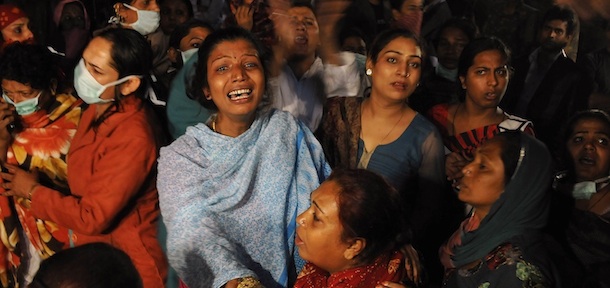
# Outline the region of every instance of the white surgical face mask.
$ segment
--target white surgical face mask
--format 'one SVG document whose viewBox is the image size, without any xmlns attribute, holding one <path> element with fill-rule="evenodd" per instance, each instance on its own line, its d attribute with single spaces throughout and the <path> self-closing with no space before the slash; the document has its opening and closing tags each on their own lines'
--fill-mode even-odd
<svg viewBox="0 0 610 288">
<path fill-rule="evenodd" d="M 439 76 L 452 81 L 456 81 L 458 77 L 458 70 L 456 69 L 449 69 L 445 68 L 440 62 L 436 68 L 436 74 Z"/>
<path fill-rule="evenodd" d="M 572 195 L 574 199 L 586 199 L 586 200 L 590 199 L 593 194 L 607 186 L 610 182 L 610 176 L 608 176 L 592 181 L 586 181 L 580 182 L 575 184 L 572 191 Z"/>
<path fill-rule="evenodd" d="M 85 64 L 83 59 L 81 59 L 78 64 L 75 68 L 74 73 L 74 86 L 76 91 L 78 95 L 82 100 L 88 104 L 101 103 L 106 103 L 114 101 L 114 99 L 101 99 L 100 96 L 108 87 L 115 86 L 124 82 L 128 80 L 133 77 L 137 77 L 139 76 L 132 75 L 124 77 L 116 81 L 103 85 L 98 82 L 95 79 L 86 68 Z"/>
<path fill-rule="evenodd" d="M 197 53 L 199 49 L 198 48 L 194 48 L 186 51 L 180 51 L 183 63 L 183 66 L 193 55 L 197 54 Z"/>
<path fill-rule="evenodd" d="M 155 31 L 159 27 L 160 19 L 160 13 L 156 11 L 140 10 L 130 5 L 124 3 L 123 5 L 131 10 L 136 11 L 138 19 L 133 23 L 129 24 L 123 23 L 132 27 L 131 28 L 138 32 L 142 35 L 147 35 Z"/>
<path fill-rule="evenodd" d="M 8 103 L 14 106 L 18 115 L 25 116 L 33 113 L 39 110 L 38 102 L 42 92 L 41 90 L 36 97 L 29 99 L 16 103 L 11 99 L 4 93 L 2 95 L 3 99 Z"/>
</svg>

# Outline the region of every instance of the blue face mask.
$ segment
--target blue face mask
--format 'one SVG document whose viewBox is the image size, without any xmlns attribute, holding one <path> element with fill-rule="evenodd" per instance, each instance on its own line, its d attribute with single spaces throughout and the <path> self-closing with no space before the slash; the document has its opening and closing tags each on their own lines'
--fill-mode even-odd
<svg viewBox="0 0 610 288">
<path fill-rule="evenodd" d="M 82 58 L 78 64 L 75 68 L 74 73 L 74 87 L 78 95 L 82 100 L 88 104 L 102 103 L 106 103 L 114 101 L 114 99 L 101 99 L 100 97 L 103 92 L 109 87 L 118 85 L 125 82 L 133 77 L 139 77 L 133 75 L 127 76 L 120 79 L 104 85 L 100 84 L 90 73 L 86 68 L 86 67 Z"/>
<path fill-rule="evenodd" d="M 38 102 L 42 92 L 41 90 L 36 97 L 22 101 L 16 103 L 11 99 L 4 93 L 2 95 L 3 99 L 8 103 L 14 106 L 16 109 L 17 114 L 24 116 L 31 114 L 39 110 Z"/>
</svg>

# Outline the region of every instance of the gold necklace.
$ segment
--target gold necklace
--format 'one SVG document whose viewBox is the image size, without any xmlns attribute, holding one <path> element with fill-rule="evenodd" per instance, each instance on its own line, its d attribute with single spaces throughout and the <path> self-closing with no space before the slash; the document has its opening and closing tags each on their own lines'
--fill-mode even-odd
<svg viewBox="0 0 610 288">
<path fill-rule="evenodd" d="M 398 120 L 394 125 L 388 132 L 381 140 L 378 145 L 382 144 L 384 140 L 388 137 L 395 128 L 401 121 L 402 120 L 405 113 L 404 111 L 405 109 L 403 108 L 401 112 L 401 115 Z"/>
<path fill-rule="evenodd" d="M 217 116 L 214 116 L 212 120 L 211 126 L 212 130 L 216 133 L 220 133 L 216 130 L 216 122 Z"/>
</svg>

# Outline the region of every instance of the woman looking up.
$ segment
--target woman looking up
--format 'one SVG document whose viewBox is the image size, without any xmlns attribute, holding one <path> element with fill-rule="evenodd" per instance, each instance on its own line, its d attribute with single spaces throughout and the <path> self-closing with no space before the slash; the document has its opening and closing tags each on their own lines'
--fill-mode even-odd
<svg viewBox="0 0 610 288">
<path fill-rule="evenodd" d="M 444 287 L 561 287 L 546 247 L 545 238 L 541 232 L 548 218 L 549 198 L 548 188 L 550 181 L 551 157 L 544 144 L 530 136 L 517 131 L 509 131 L 497 135 L 478 148 L 475 153 L 474 160 L 463 168 L 464 175 L 459 184 L 459 199 L 473 207 L 470 217 L 464 221 L 460 227 L 440 250 L 440 258 L 446 270 Z"/>
<path fill-rule="evenodd" d="M 320 146 L 309 129 L 287 112 L 271 110 L 266 82 L 266 56 L 262 47 L 249 32 L 240 28 L 230 28 L 216 31 L 209 35 L 199 48 L 196 72 L 192 87 L 193 94 L 204 107 L 215 111 L 210 120 L 187 128 L 186 133 L 161 150 L 158 181 L 162 211 L 168 234 L 168 255 L 171 265 L 188 287 L 236 287 L 241 283 L 259 282 L 266 287 L 290 287 L 294 284 L 298 264 L 303 262 L 296 253 L 294 242 L 297 215 L 309 207 L 309 194 L 331 173 Z"/>
<path fill-rule="evenodd" d="M 606 112 L 594 109 L 580 112 L 573 116 L 568 122 L 565 137 L 565 149 L 568 167 L 564 177 L 555 183 L 554 187 L 559 193 L 554 195 L 558 201 L 553 204 L 564 204 L 564 206 L 555 206 L 552 213 L 554 221 L 549 224 L 560 241 L 565 244 L 579 265 L 569 270 L 580 272 L 571 274 L 580 287 L 606 287 L 610 282 L 610 277 L 607 272 L 610 267 L 610 194 L 610 134 L 610 117 Z M 565 195 L 568 199 L 560 198 Z"/>
<path fill-rule="evenodd" d="M 141 276 L 145 287 L 163 287 L 167 264 L 157 239 L 157 222 L 159 217 L 158 198 L 155 184 L 156 160 L 158 153 L 157 136 L 151 125 L 155 121 L 143 100 L 148 89 L 151 54 L 149 43 L 138 33 L 130 29 L 114 28 L 103 31 L 91 40 L 83 52 L 83 56 L 75 70 L 75 88 L 78 96 L 90 105 L 84 112 L 69 150 L 67 160 L 67 174 L 70 193 L 58 191 L 39 182 L 35 173 L 30 173 L 14 165 L 7 164 L 8 172 L 0 174 L 4 180 L 5 195 L 21 197 L 31 201 L 30 211 L 35 218 L 52 221 L 70 231 L 67 240 L 60 245 L 65 248 L 92 242 L 106 242 L 126 252 L 133 261 Z"/>
<path fill-rule="evenodd" d="M 297 236 L 295 242 L 299 250 L 299 254 L 308 262 L 299 274 L 295 288 L 346 287 L 372 287 L 383 281 L 402 281 L 406 276 L 403 255 L 398 251 L 402 246 L 410 241 L 410 232 L 407 228 L 399 193 L 380 176 L 364 169 L 336 169 L 320 187 L 311 193 L 311 206 L 297 218 Z"/>
</svg>

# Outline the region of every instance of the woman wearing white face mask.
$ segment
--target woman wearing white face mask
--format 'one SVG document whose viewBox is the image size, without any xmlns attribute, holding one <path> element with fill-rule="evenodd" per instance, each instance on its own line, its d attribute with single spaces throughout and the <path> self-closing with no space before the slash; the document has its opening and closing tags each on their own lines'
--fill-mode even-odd
<svg viewBox="0 0 610 288">
<path fill-rule="evenodd" d="M 606 287 L 610 281 L 610 276 L 607 272 L 610 268 L 610 188 L 608 177 L 610 173 L 610 115 L 600 110 L 588 110 L 577 113 L 568 122 L 564 139 L 565 149 L 565 154 L 568 170 L 560 175 L 566 177 L 557 177 L 553 187 L 560 193 L 555 193 L 555 200 L 551 211 L 553 220 L 549 224 L 551 233 L 555 234 L 571 253 L 565 253 L 574 256 L 574 263 L 568 262 L 570 274 L 573 285 L 566 285 L 566 287 L 585 287 Z"/>
<path fill-rule="evenodd" d="M 70 235 L 57 245 L 66 248 L 92 242 L 106 242 L 126 252 L 131 258 L 140 274 L 145 287 L 164 287 L 167 267 L 165 257 L 156 238 L 159 213 L 157 192 L 155 182 L 158 144 L 157 133 L 153 128 L 154 121 L 144 99 L 149 83 L 148 71 L 151 65 L 151 50 L 145 39 L 134 30 L 115 28 L 103 31 L 92 39 L 83 53 L 83 57 L 75 70 L 75 89 L 79 96 L 90 105 L 84 112 L 67 157 L 69 194 L 64 194 L 39 182 L 34 173 L 29 173 L 13 165 L 7 165 L 8 173 L 1 174 L 4 181 L 5 195 L 15 196 L 31 200 L 31 212 L 36 218 L 53 221 L 57 226 L 69 229 Z"/>
<path fill-rule="evenodd" d="M 82 102 L 70 94 L 56 93 L 56 76 L 54 71 L 58 71 L 51 54 L 44 46 L 15 43 L 6 47 L 0 62 L 0 75 L 3 99 L 0 104 L 0 157 L 2 165 L 9 163 L 28 171 L 41 170 L 38 174 L 40 183 L 63 193 L 69 193 L 65 158 L 80 119 Z M 61 249 L 54 244 L 68 238 L 68 229 L 47 229 L 56 225 L 52 222 L 34 217 L 30 209 L 31 202 L 25 197 L 0 197 L 0 229 L 12 237 L 11 241 L 1 241 L 0 246 L 0 268 L 0 279 L 7 279 L 8 286 L 12 287 L 19 283 L 29 282 L 36 271 L 41 260 Z M 25 271 L 20 278 L 17 271 Z M 5 191 L 0 184 L 0 194 Z M 8 259 L 19 259 L 20 261 L 8 261 Z M 28 253 L 18 253 L 24 250 Z"/>
<path fill-rule="evenodd" d="M 187 61 L 194 55 L 197 54 L 198 50 L 202 43 L 209 34 L 213 32 L 213 28 L 208 24 L 198 19 L 192 19 L 176 27 L 170 36 L 168 53 L 168 57 L 172 63 L 172 66 L 176 69 L 182 68 Z"/>
<path fill-rule="evenodd" d="M 152 67 L 150 71 L 153 81 L 152 85 L 154 93 L 149 94 L 149 98 L 154 105 L 154 109 L 158 119 L 166 126 L 166 115 L 165 108 L 169 86 L 164 84 L 170 82 L 163 79 L 170 64 L 167 58 L 168 39 L 159 27 L 161 22 L 160 8 L 156 0 L 130 0 L 129 4 L 121 2 L 114 4 L 115 16 L 110 19 L 110 23 L 118 24 L 121 27 L 135 30 L 146 38 L 152 50 Z M 168 132 L 163 133 L 168 134 Z"/>
<path fill-rule="evenodd" d="M 197 53 L 201 44 L 204 40 L 213 30 L 209 25 L 200 20 L 192 19 L 181 25 L 177 26 L 170 37 L 170 47 L 168 51 L 169 58 L 173 63 L 174 69 L 168 72 L 168 78 L 171 78 L 171 83 L 167 101 L 167 116 L 169 133 L 174 140 L 185 133 L 187 126 L 192 126 L 207 121 L 213 112 L 202 106 L 199 102 L 188 97 L 186 88 L 194 74 L 194 67 L 198 57 Z"/>
<path fill-rule="evenodd" d="M 123 27 L 132 29 L 145 36 L 156 31 L 159 26 L 160 14 L 160 10 L 157 4 L 156 0 L 132 0 L 129 4 L 125 3 L 116 3 L 114 6 L 116 16 L 111 21 L 115 21 Z"/>
</svg>

